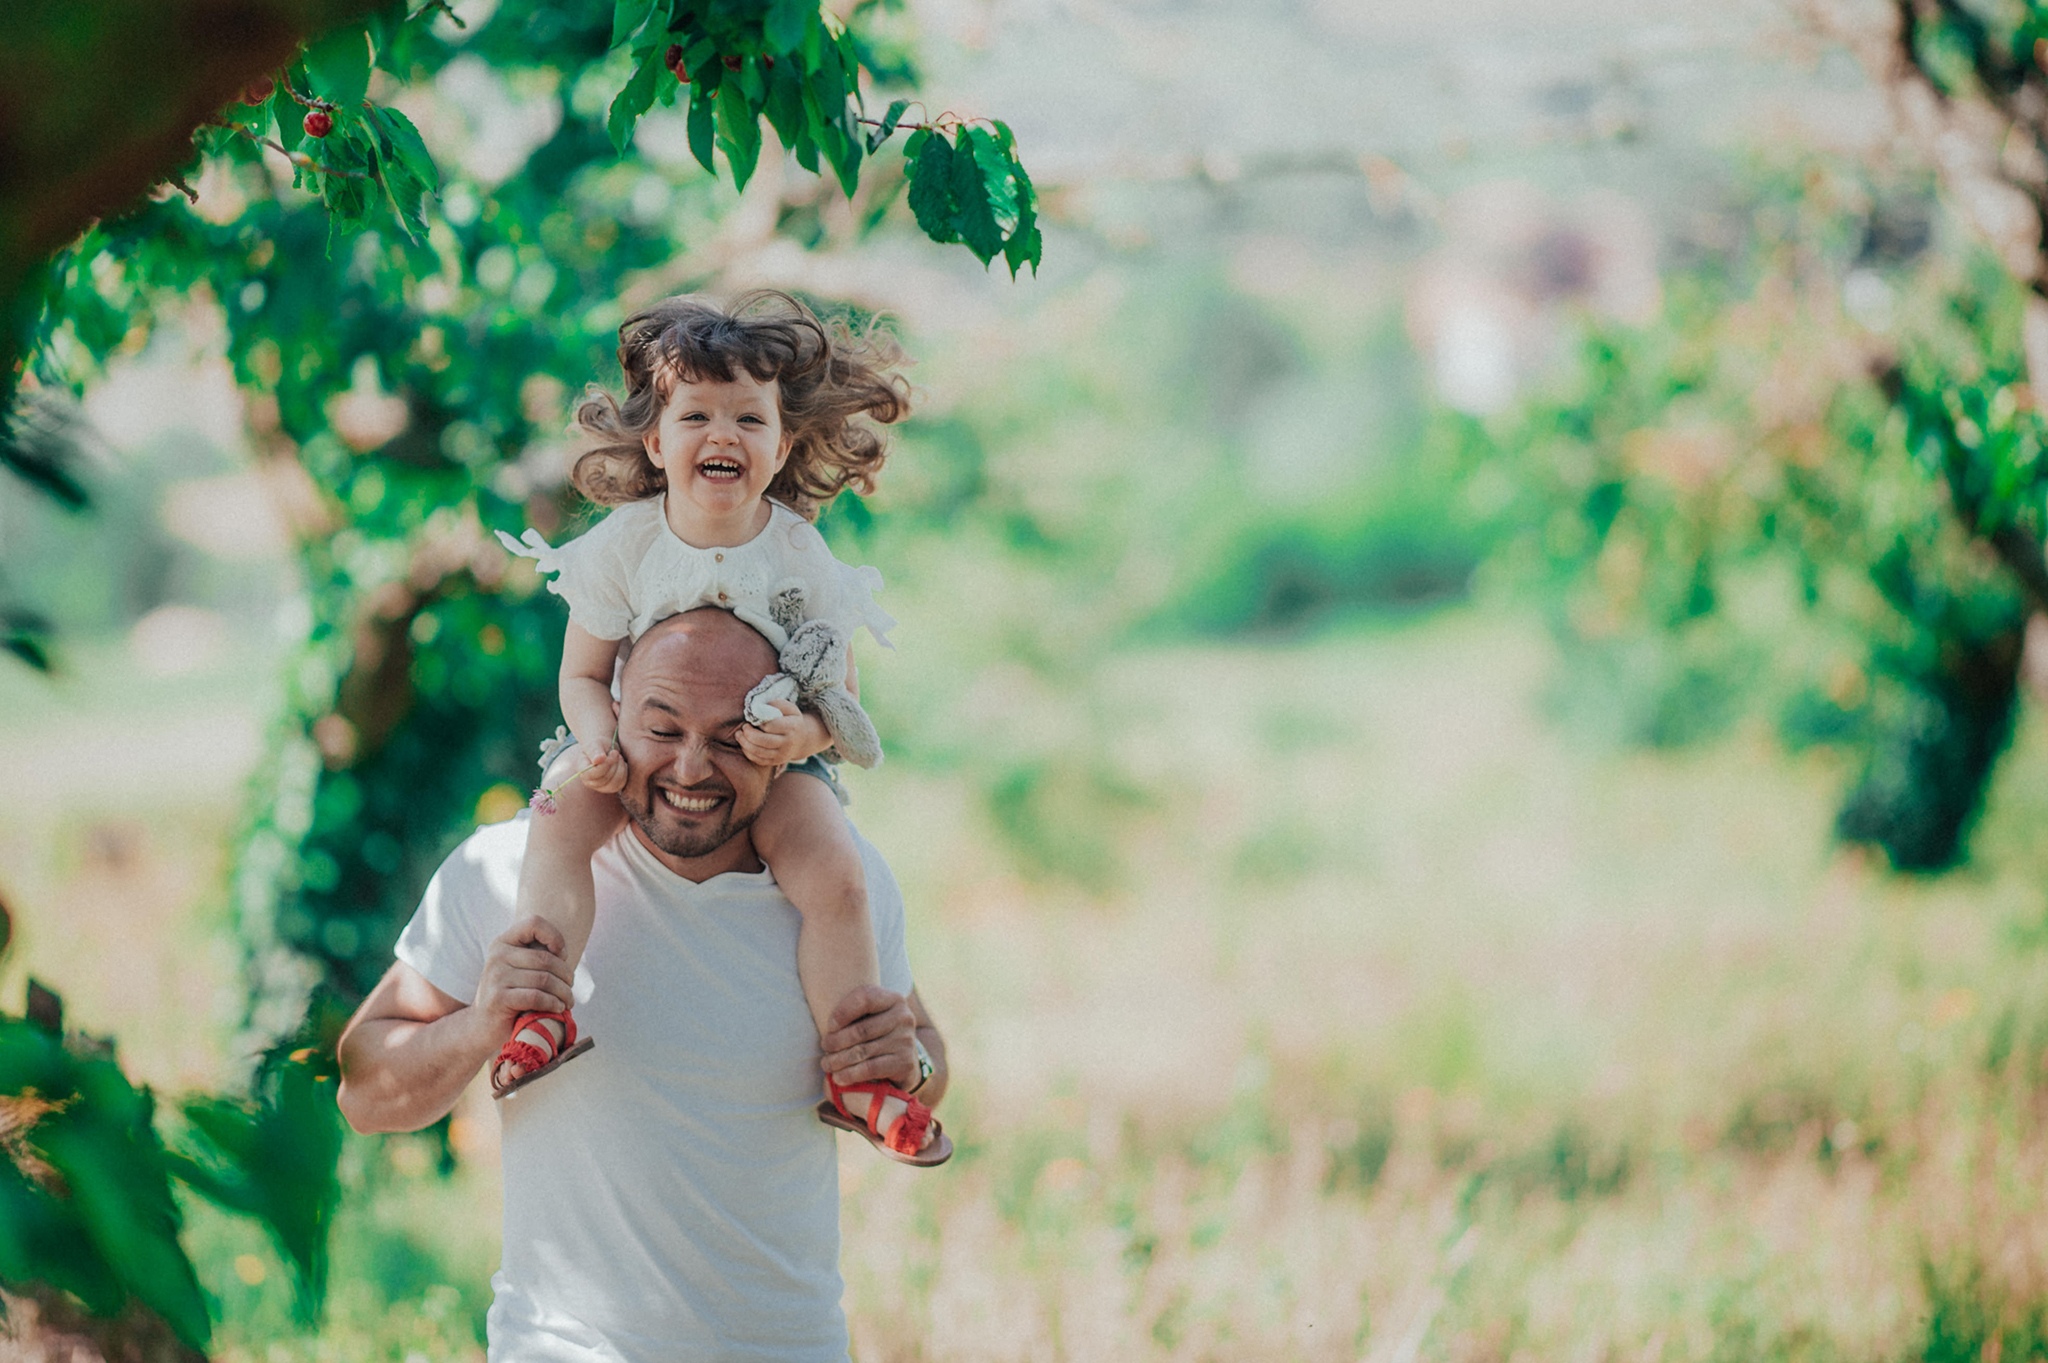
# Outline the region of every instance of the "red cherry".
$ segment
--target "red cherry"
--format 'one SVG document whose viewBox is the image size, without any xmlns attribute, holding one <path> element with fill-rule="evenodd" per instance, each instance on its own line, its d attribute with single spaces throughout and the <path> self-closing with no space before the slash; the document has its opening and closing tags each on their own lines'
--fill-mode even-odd
<svg viewBox="0 0 2048 1363">
<path fill-rule="evenodd" d="M 664 58 L 666 67 L 672 70 L 682 61 L 683 51 L 681 44 L 670 44 L 666 50 Z"/>
<path fill-rule="evenodd" d="M 724 66 L 729 70 L 736 71 L 741 70 L 742 60 L 738 55 L 727 55 L 722 58 Z"/>
<path fill-rule="evenodd" d="M 762 58 L 765 68 L 772 68 L 775 63 L 775 58 L 771 55 L 767 55 Z"/>
<path fill-rule="evenodd" d="M 244 86 L 240 95 L 240 101 L 246 105 L 259 105 L 270 99 L 276 87 L 273 78 L 265 77 Z"/>
<path fill-rule="evenodd" d="M 304 132 L 309 136 L 315 138 L 324 138 L 332 131 L 334 122 L 331 114 L 321 109 L 314 109 L 305 114 L 302 125 Z"/>
</svg>

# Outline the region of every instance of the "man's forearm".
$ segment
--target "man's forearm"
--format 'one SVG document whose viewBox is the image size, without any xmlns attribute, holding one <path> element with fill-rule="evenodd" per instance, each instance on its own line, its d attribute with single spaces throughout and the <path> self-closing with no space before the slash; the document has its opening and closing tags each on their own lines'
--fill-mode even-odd
<svg viewBox="0 0 2048 1363">
<path fill-rule="evenodd" d="M 367 1018 L 356 1022 L 343 1037 L 339 1050 L 341 1080 L 337 1100 L 351 1127 L 362 1133 L 419 1131 L 448 1113 L 472 1078 L 504 1040 L 474 1008 L 461 1008 L 429 1023 L 399 1018 Z"/>
</svg>

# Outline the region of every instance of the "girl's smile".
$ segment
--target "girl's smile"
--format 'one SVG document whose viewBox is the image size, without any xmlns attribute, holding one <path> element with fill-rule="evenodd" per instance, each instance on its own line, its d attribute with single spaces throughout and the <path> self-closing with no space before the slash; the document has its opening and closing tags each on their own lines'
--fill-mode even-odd
<svg viewBox="0 0 2048 1363">
<path fill-rule="evenodd" d="M 670 528 L 686 542 L 701 548 L 744 543 L 761 529 L 769 512 L 763 496 L 789 455 L 790 441 L 781 428 L 778 384 L 773 380 L 763 382 L 742 371 L 729 381 L 683 379 L 675 385 L 655 433 L 646 439 L 647 456 L 666 475 L 669 493 L 665 507 Z"/>
</svg>

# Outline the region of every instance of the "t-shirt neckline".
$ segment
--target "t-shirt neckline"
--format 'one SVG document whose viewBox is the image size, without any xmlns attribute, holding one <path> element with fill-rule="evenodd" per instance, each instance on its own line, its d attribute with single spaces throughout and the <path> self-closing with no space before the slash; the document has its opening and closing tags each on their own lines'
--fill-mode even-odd
<svg viewBox="0 0 2048 1363">
<path fill-rule="evenodd" d="M 733 871 L 721 872 L 702 881 L 691 880 L 661 862 L 633 830 L 630 823 L 616 835 L 627 845 L 626 855 L 629 861 L 638 862 L 638 869 L 659 875 L 691 890 L 709 889 L 722 881 L 735 881 L 738 887 L 762 886 L 774 883 L 771 869 L 764 863 L 761 870 L 754 872 Z"/>
</svg>

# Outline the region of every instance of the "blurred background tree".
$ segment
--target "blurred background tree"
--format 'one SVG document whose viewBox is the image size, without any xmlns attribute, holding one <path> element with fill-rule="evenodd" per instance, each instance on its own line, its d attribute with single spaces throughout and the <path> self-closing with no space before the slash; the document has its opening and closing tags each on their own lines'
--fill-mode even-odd
<svg viewBox="0 0 2048 1363">
<path fill-rule="evenodd" d="M 1836 822 L 1842 838 L 1879 847 L 1899 870 L 1939 871 L 1957 864 L 2013 727 L 2031 618 L 2048 607 L 2048 434 L 2035 396 L 2048 378 L 2048 279 L 2040 233 L 2048 208 L 2048 9 L 1902 1 L 1882 13 L 1845 5 L 1822 16 L 1860 50 L 1918 149 L 1893 168 L 1842 162 L 1769 165 L 1754 177 L 1747 233 L 1676 280 L 1663 315 L 1647 328 L 1603 328 L 1590 339 L 1570 394 L 1529 405 L 1501 438 L 1510 466 L 1545 480 L 1522 509 L 1546 529 L 1521 539 L 1523 562 L 1561 568 L 1572 584 L 1558 616 L 1581 709 L 1638 740 L 1665 745 L 1718 732 L 1749 707 L 1775 708 L 1788 742 L 1848 745 L 1860 767 Z"/>
</svg>

